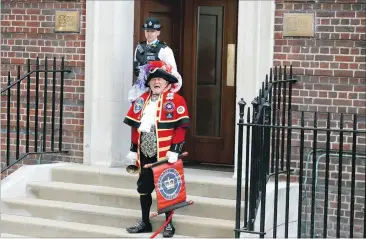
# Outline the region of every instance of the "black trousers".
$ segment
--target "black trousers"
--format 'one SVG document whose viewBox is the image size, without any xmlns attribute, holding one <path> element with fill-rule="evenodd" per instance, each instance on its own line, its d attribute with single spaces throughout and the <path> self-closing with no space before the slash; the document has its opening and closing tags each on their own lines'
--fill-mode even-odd
<svg viewBox="0 0 366 239">
<path fill-rule="evenodd" d="M 144 165 L 153 163 L 157 162 L 157 158 L 156 156 L 149 158 L 142 154 L 141 152 L 140 157 L 141 170 L 137 183 L 137 191 L 141 194 L 151 194 L 154 190 L 155 189 L 153 172 L 151 168 L 144 168 L 143 169 Z"/>
<path fill-rule="evenodd" d="M 140 156 L 140 161 L 141 169 L 139 177 L 137 183 L 137 191 L 139 192 L 140 196 L 140 201 L 142 216 L 142 221 L 147 224 L 150 223 L 149 217 L 151 205 L 152 205 L 152 197 L 151 193 L 155 190 L 153 170 L 150 168 L 143 168 L 144 165 L 153 163 L 157 162 L 157 158 L 156 156 L 152 157 L 151 158 L 147 157 L 141 153 Z M 167 212 L 166 215 L 166 220 L 169 216 L 171 212 Z"/>
</svg>

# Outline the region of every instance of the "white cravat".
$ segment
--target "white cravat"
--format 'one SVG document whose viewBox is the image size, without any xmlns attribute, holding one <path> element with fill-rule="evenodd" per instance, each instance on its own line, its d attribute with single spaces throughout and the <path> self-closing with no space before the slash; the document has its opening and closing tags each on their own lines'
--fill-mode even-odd
<svg viewBox="0 0 366 239">
<path fill-rule="evenodd" d="M 150 100 L 146 106 L 143 112 L 143 114 L 141 119 L 141 123 L 139 129 L 140 132 L 150 132 L 153 125 L 154 127 L 156 119 L 157 102 L 159 101 L 152 101 Z"/>
</svg>

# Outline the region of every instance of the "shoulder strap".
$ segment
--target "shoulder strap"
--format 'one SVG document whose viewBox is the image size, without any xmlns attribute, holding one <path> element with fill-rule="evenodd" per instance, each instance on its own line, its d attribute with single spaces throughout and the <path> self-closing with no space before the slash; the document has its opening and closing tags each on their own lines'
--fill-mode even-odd
<svg viewBox="0 0 366 239">
<path fill-rule="evenodd" d="M 160 41 L 159 39 L 158 46 L 157 44 L 158 48 L 164 48 L 168 46 L 167 43 L 163 42 L 165 41 Z"/>
</svg>

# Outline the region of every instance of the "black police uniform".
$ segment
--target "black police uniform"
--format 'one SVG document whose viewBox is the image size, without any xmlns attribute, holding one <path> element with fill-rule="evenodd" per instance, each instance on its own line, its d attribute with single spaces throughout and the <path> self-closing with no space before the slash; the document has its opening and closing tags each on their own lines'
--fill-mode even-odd
<svg viewBox="0 0 366 239">
<path fill-rule="evenodd" d="M 138 76 L 139 72 L 138 66 L 141 66 L 146 64 L 151 61 L 157 61 L 161 60 L 158 56 L 161 49 L 167 47 L 167 45 L 165 42 L 157 40 L 154 44 L 148 46 L 146 41 L 144 41 L 140 42 L 136 49 L 136 61 L 134 61 L 134 71 L 136 76 Z"/>
<path fill-rule="evenodd" d="M 161 49 L 167 47 L 167 45 L 165 42 L 157 40 L 154 44 L 148 46 L 146 41 L 143 41 L 138 44 L 136 48 L 136 56 L 135 54 L 136 59 L 133 64 L 135 75 L 138 76 L 139 72 L 138 66 L 141 66 L 146 64 L 151 61 L 156 61 L 161 60 L 158 56 Z M 155 18 L 147 18 L 144 23 L 144 24 L 142 28 L 146 30 L 160 30 L 162 27 L 159 20 Z"/>
</svg>

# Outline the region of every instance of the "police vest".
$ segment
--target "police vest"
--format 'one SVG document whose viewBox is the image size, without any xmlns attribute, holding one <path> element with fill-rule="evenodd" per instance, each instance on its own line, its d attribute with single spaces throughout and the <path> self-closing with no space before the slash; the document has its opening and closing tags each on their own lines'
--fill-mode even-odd
<svg viewBox="0 0 366 239">
<path fill-rule="evenodd" d="M 137 47 L 136 55 L 136 59 L 141 67 L 141 65 L 144 65 L 151 61 L 155 61 L 160 60 L 158 56 L 159 53 L 161 49 L 167 47 L 167 45 L 166 43 L 162 41 L 158 41 L 155 43 L 151 45 L 147 45 L 146 41 L 142 42 L 140 42 L 140 43 Z"/>
</svg>

